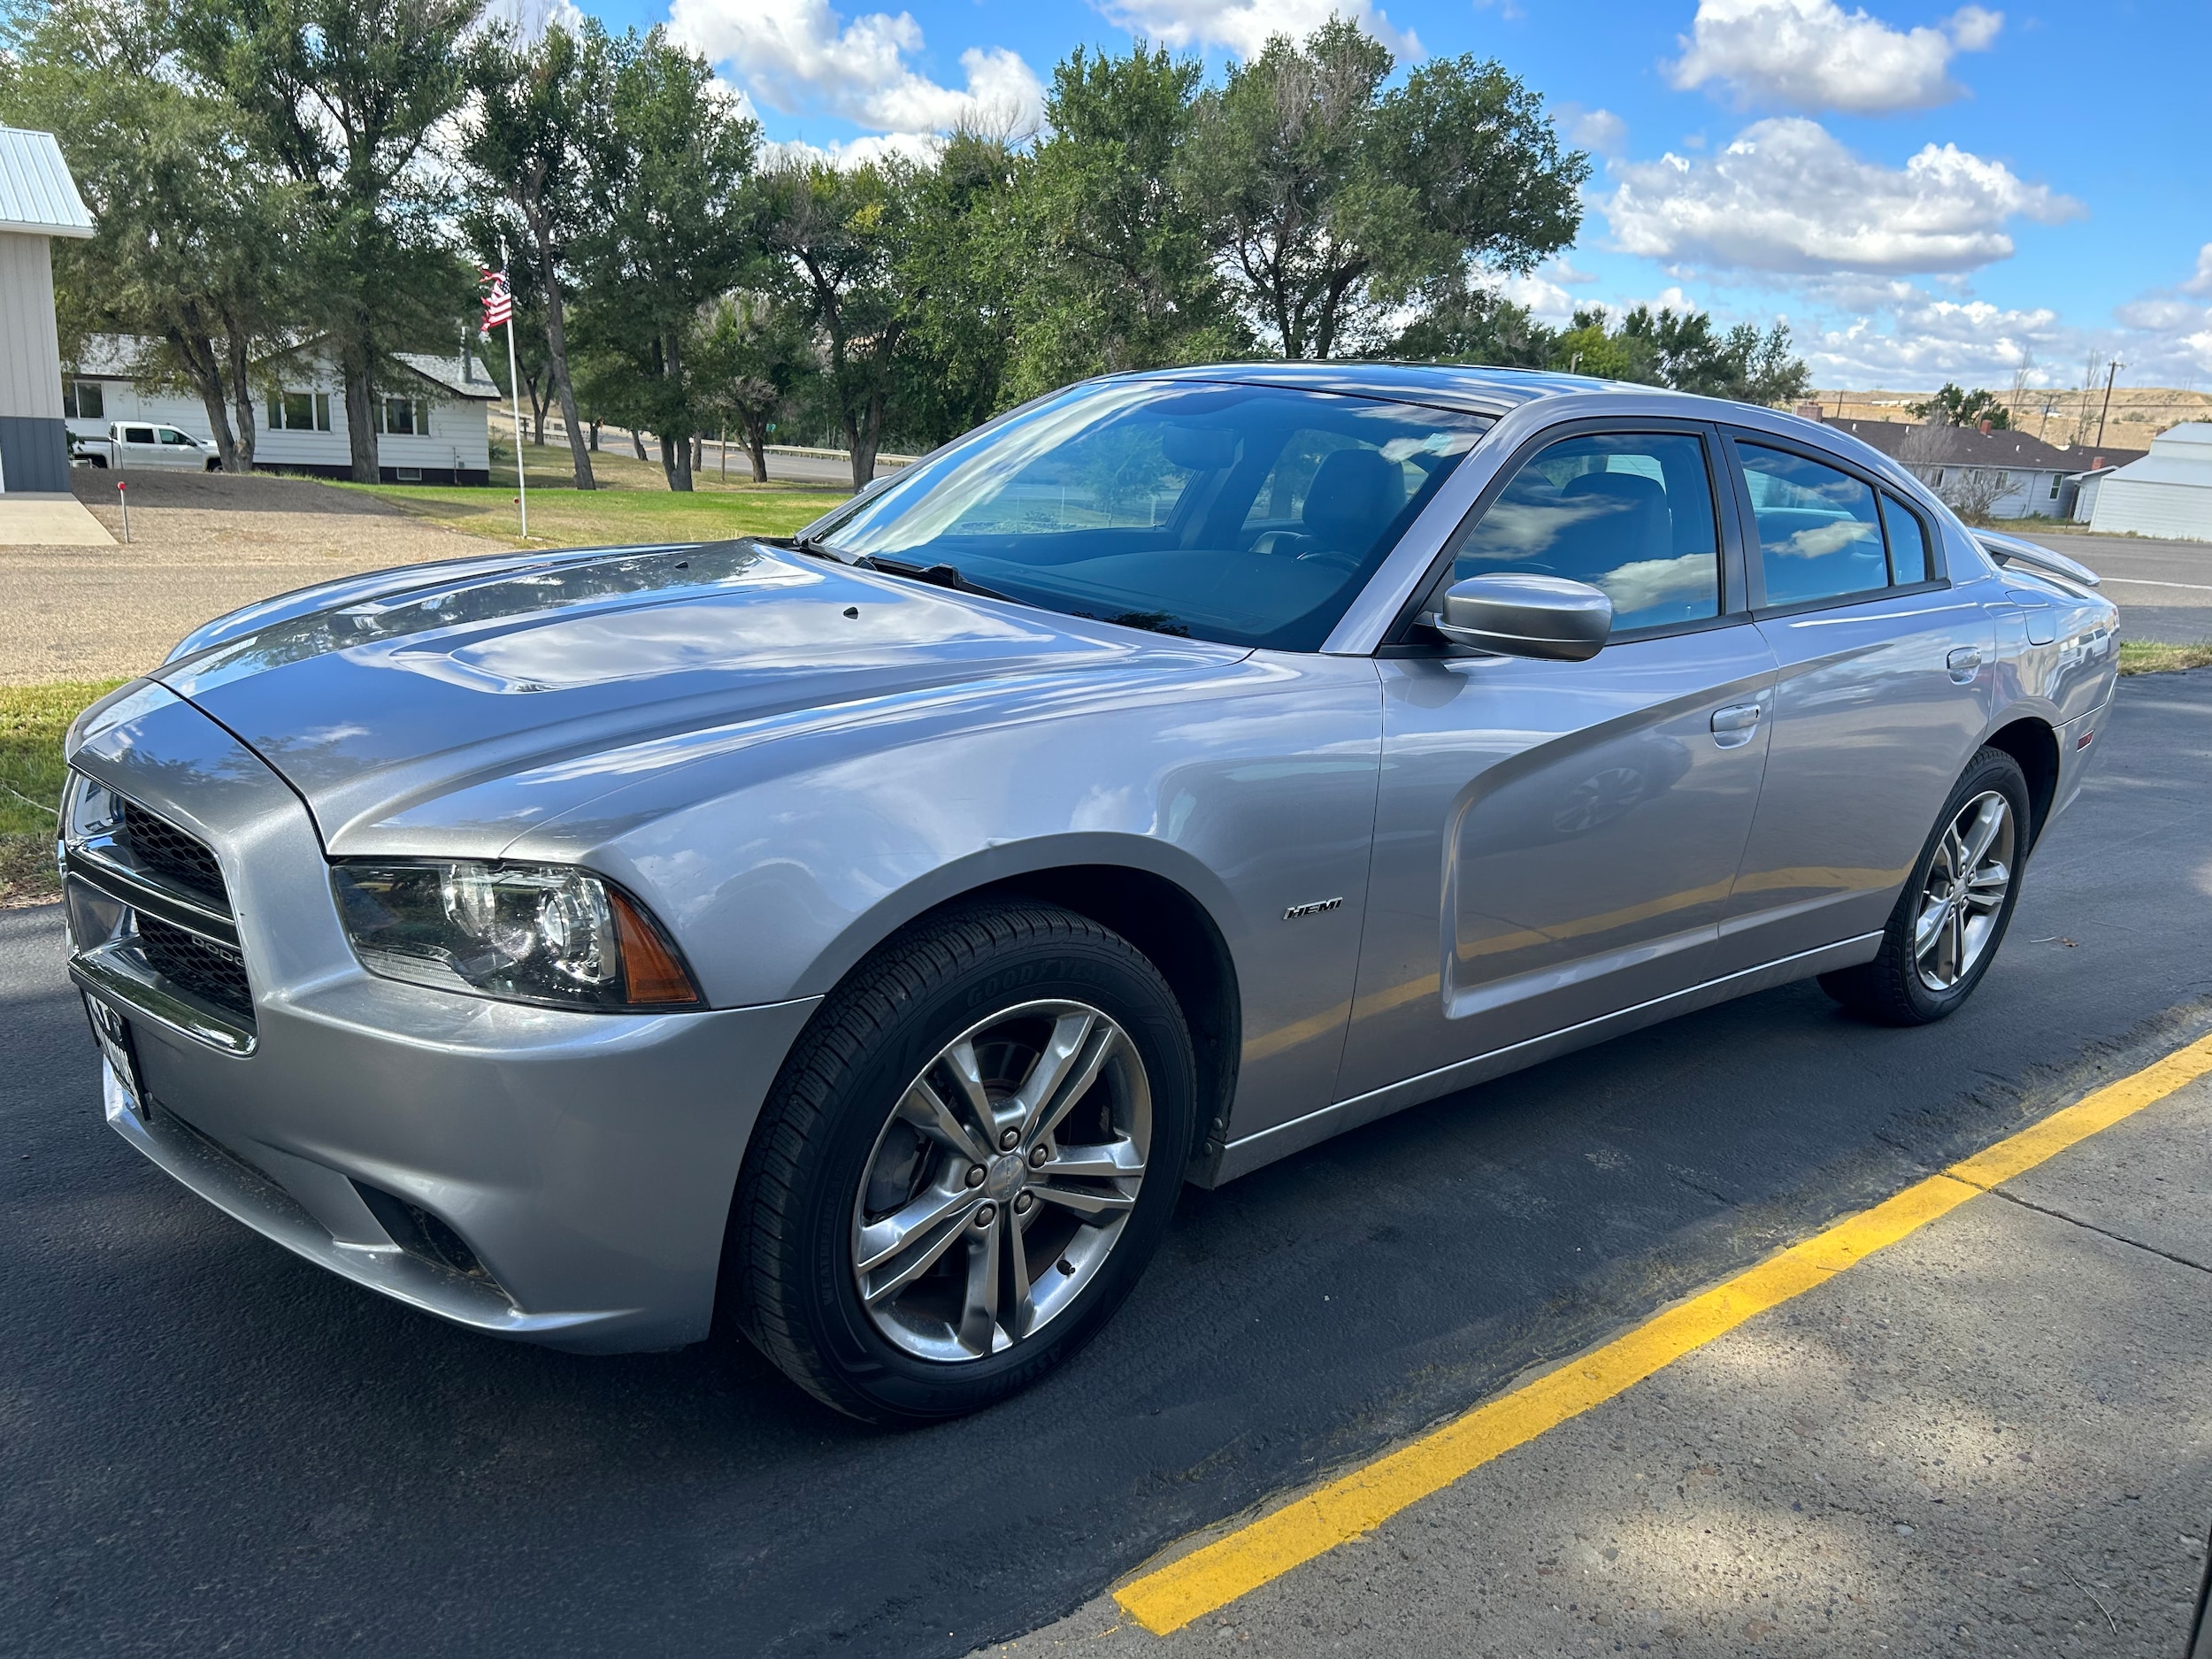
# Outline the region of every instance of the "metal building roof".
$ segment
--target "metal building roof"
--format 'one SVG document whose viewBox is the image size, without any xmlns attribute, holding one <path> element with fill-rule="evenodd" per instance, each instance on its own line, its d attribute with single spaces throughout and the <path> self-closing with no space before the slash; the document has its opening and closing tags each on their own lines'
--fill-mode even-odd
<svg viewBox="0 0 2212 1659">
<path fill-rule="evenodd" d="M 48 133 L 0 127 L 0 231 L 65 237 L 90 237 L 95 232 L 94 221 L 81 196 L 55 137 Z"/>
</svg>

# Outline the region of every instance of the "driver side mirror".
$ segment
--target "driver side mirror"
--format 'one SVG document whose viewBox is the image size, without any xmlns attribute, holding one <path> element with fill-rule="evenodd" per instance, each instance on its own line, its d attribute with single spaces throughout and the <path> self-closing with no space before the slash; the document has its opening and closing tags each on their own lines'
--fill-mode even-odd
<svg viewBox="0 0 2212 1659">
<path fill-rule="evenodd" d="M 1614 609 L 1609 596 L 1594 586 L 1553 577 L 1523 574 L 1500 574 L 1470 578 L 1453 584 L 1445 593 L 1431 626 L 1448 641 L 1493 653 L 1549 660 L 1582 661 L 1596 656 L 1609 637 Z"/>
</svg>

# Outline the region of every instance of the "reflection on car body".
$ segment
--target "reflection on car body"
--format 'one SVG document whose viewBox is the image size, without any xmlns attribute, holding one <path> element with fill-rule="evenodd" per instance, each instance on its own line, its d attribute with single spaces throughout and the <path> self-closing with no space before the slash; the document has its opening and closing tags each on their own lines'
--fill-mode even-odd
<svg viewBox="0 0 2212 1659">
<path fill-rule="evenodd" d="M 219 619 L 77 725 L 62 849 L 73 975 L 98 1012 L 109 1121 L 143 1152 L 233 1215 L 353 1280 L 474 1329 L 599 1351 L 747 1338 L 818 1397 L 864 1417 L 917 1421 L 986 1405 L 1065 1357 L 1111 1314 L 1164 1233 L 1180 1181 L 1224 1182 L 1386 1113 L 1678 1012 L 1808 976 L 1870 1018 L 1910 1024 L 1947 1016 L 1990 969 L 2034 844 L 2078 788 L 2114 684 L 2113 607 L 2062 564 L 1987 550 L 1907 472 L 1845 435 L 1775 411 L 1555 375 L 1328 363 L 1219 366 L 1107 377 L 1026 404 L 851 499 L 791 541 L 525 553 L 343 580 Z"/>
</svg>

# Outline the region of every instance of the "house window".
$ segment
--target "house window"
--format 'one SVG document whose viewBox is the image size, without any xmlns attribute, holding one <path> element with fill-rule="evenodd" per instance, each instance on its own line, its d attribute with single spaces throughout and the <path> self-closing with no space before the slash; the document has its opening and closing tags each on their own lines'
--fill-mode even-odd
<svg viewBox="0 0 2212 1659">
<path fill-rule="evenodd" d="M 426 400 L 389 396 L 380 399 L 379 404 L 379 430 L 386 434 L 406 435 L 426 435 L 429 429 L 429 405 Z"/>
<path fill-rule="evenodd" d="M 63 396 L 65 418 L 94 420 L 104 419 L 104 388 L 97 380 L 71 379 L 63 381 Z"/>
<path fill-rule="evenodd" d="M 2048 498 L 2055 501 L 2059 497 L 2061 488 L 2061 475 L 2054 473 L 2051 477 L 2048 493 Z"/>
<path fill-rule="evenodd" d="M 331 431 L 330 399 L 327 393 L 271 389 L 266 397 L 266 425 L 270 430 L 311 431 Z"/>
<path fill-rule="evenodd" d="M 421 481 L 422 472 L 419 467 L 401 466 L 394 469 L 396 480 L 402 483 L 418 483 Z"/>
</svg>

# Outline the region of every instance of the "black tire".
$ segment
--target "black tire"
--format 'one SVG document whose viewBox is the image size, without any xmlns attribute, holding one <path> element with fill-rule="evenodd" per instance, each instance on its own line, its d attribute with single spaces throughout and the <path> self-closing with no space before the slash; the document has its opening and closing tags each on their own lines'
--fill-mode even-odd
<svg viewBox="0 0 2212 1659">
<path fill-rule="evenodd" d="M 1195 1134 L 1195 1068 L 1185 1018 L 1164 979 L 1129 941 L 1083 916 L 1041 902 L 981 906 L 918 925 L 893 939 L 847 978 L 810 1019 L 766 1101 L 738 1186 L 722 1268 L 721 1332 L 741 1331 L 783 1372 L 829 1406 L 872 1423 L 926 1423 L 972 1412 L 1025 1387 L 1095 1335 L 1133 1286 L 1167 1229 Z M 1095 1273 L 1056 1317 L 1003 1351 L 953 1363 L 918 1357 L 889 1341 L 863 1307 L 852 1256 L 855 1205 L 886 1120 L 910 1085 L 948 1045 L 996 1011 L 1057 997 L 1100 1009 L 1125 1029 L 1142 1061 L 1151 1099 L 1151 1148 L 1133 1210 Z"/>
<path fill-rule="evenodd" d="M 1978 750 L 1946 803 L 1886 926 L 1879 952 L 1870 962 L 1818 976 L 1821 987 L 1848 1012 L 1876 1023 L 1895 1026 L 1922 1025 L 1947 1018 L 1966 1002 L 1994 961 L 2019 897 L 2034 828 L 2027 782 L 2016 759 L 2001 749 L 1986 747 Z M 1969 969 L 1949 987 L 1934 989 L 1921 977 L 1915 952 L 1915 933 L 1925 885 L 1951 823 L 1968 803 L 1990 790 L 2003 795 L 2012 815 L 2016 849 L 2011 861 L 2010 878 L 1986 942 Z"/>
</svg>

